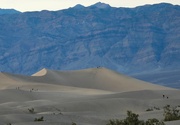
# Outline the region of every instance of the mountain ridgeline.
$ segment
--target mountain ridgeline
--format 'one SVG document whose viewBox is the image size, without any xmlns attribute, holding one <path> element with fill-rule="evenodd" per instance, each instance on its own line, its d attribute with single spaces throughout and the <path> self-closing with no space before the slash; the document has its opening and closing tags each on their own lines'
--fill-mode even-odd
<svg viewBox="0 0 180 125">
<path fill-rule="evenodd" d="M 20 13 L 18 14 L 22 13 L 18 11 L 13 9 L 1 9 L 0 7 L 0 15 L 7 14 L 17 14 Z"/>
<path fill-rule="evenodd" d="M 0 71 L 21 74 L 25 74 L 29 75 L 45 67 L 46 68 L 60 70 L 67 70 L 80 69 L 100 66 L 109 68 L 124 73 L 139 73 L 151 71 L 168 70 L 172 70 L 180 68 L 180 11 L 180 6 L 164 3 L 152 5 L 147 5 L 134 8 L 115 8 L 103 3 L 97 3 L 97 4 L 87 7 L 80 5 L 68 9 L 56 11 L 48 11 L 16 13 L 6 14 L 0 15 Z"/>
</svg>

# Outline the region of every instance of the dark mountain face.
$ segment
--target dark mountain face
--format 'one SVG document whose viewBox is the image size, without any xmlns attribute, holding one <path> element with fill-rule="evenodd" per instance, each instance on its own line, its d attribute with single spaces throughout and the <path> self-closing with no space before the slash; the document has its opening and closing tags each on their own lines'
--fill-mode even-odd
<svg viewBox="0 0 180 125">
<path fill-rule="evenodd" d="M 8 14 L 0 16 L 0 71 L 22 74 L 31 74 L 42 68 L 56 69 L 60 70 L 73 69 L 78 69 L 101 66 L 125 73 L 138 73 L 152 71 L 180 69 L 180 25 L 180 6 L 175 6 L 168 4 L 149 5 L 135 8 L 112 8 L 107 5 L 98 3 L 98 4 L 88 7 L 76 7 L 65 10 L 57 11 L 47 11 L 22 13 L 10 15 Z"/>
<path fill-rule="evenodd" d="M 135 74 L 131 77 L 134 77 L 138 79 L 142 79 L 141 80 L 150 82 L 155 84 L 159 84 L 165 86 L 174 88 L 179 89 L 180 89 L 180 70 L 172 70 L 168 71 L 154 72 L 145 73 L 143 74 L 144 73 L 139 74 Z"/>
</svg>

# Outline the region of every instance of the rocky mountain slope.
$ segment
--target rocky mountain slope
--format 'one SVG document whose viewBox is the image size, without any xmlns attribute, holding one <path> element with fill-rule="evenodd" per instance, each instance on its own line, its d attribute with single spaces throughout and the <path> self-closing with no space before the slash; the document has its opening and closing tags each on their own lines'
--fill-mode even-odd
<svg viewBox="0 0 180 125">
<path fill-rule="evenodd" d="M 65 10 L 53 11 L 30 12 L 0 15 L 0 71 L 22 74 L 31 74 L 45 67 L 45 68 L 62 70 L 73 69 L 78 69 L 101 66 L 105 67 L 124 73 L 138 73 L 152 71 L 167 70 L 171 70 L 180 68 L 180 23 L 180 6 L 163 3 L 154 5 L 147 5 L 134 8 L 114 8 L 102 3 L 97 3 L 97 4 L 87 7 L 80 5 Z"/>
<path fill-rule="evenodd" d="M 177 88 L 180 89 L 180 70 L 171 70 L 167 71 L 153 72 L 147 73 L 133 74 L 132 77 L 134 77 L 138 79 L 140 79 L 144 81 L 147 81 L 152 83 L 157 84 L 164 86 L 168 86 L 173 88 Z"/>
</svg>

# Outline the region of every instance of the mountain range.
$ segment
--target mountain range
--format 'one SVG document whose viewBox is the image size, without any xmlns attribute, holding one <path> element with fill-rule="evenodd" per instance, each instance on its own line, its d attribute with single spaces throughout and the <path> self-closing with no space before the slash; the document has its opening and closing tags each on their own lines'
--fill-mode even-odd
<svg viewBox="0 0 180 125">
<path fill-rule="evenodd" d="M 7 14 L 14 14 L 21 13 L 21 12 L 14 9 L 1 9 L 0 7 L 0 15 Z"/>
<path fill-rule="evenodd" d="M 103 3 L 97 3 L 88 7 L 80 5 L 67 9 L 55 11 L 42 10 L 44 11 L 26 12 L 22 13 L 14 10 L 10 12 L 0 9 L 0 21 L 0 71 L 21 74 L 30 75 L 44 68 L 59 70 L 70 70 L 94 67 L 105 67 L 126 74 L 135 74 L 139 73 L 168 71 L 180 69 L 180 24 L 180 6 L 163 3 L 151 5 L 146 5 L 133 8 L 116 8 Z"/>
</svg>

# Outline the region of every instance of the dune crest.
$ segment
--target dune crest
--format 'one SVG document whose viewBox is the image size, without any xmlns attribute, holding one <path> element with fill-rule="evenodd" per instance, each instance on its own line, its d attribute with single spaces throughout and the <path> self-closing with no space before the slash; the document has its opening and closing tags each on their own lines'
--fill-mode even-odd
<svg viewBox="0 0 180 125">
<path fill-rule="evenodd" d="M 33 76 L 43 76 L 47 74 L 47 70 L 48 69 L 44 68 L 34 74 L 31 75 Z"/>
</svg>

